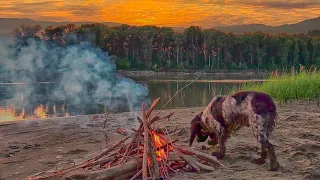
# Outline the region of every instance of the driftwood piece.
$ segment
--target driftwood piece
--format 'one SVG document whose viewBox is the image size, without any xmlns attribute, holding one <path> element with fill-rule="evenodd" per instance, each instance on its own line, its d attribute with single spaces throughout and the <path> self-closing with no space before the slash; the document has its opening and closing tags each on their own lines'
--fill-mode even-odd
<svg viewBox="0 0 320 180">
<path fill-rule="evenodd" d="M 112 146 L 111 147 L 104 150 L 98 155 L 95 157 L 94 158 L 95 161 L 99 159 L 105 155 L 112 151 L 116 148 L 121 144 L 126 141 L 126 140 L 130 138 L 130 136 L 127 136 L 121 140 L 117 143 Z"/>
<path fill-rule="evenodd" d="M 136 141 L 140 134 L 141 130 L 143 126 L 143 123 L 141 123 L 138 129 L 138 131 L 137 129 L 131 141 L 128 145 L 122 159 L 121 159 L 119 163 L 120 163 L 120 164 L 124 162 L 124 158 L 128 155 L 132 148 L 134 142 Z"/>
<path fill-rule="evenodd" d="M 157 161 L 156 153 L 155 152 L 154 143 L 150 143 L 151 142 L 153 142 L 151 138 L 149 142 L 149 154 L 148 152 L 150 159 L 150 171 L 151 169 L 150 174 L 152 175 L 152 179 L 155 180 L 159 179 L 160 175 L 159 174 L 159 165 Z M 153 135 L 149 136 L 152 137 L 152 136 Z"/>
<path fill-rule="evenodd" d="M 134 135 L 125 152 L 123 157 L 120 161 L 119 164 L 120 162 L 120 164 L 124 162 L 124 157 L 126 157 L 129 153 L 131 151 L 132 145 L 137 139 L 140 135 L 140 134 L 143 130 L 143 122 L 141 122 L 139 127 L 136 131 Z M 148 119 L 152 111 L 153 110 L 160 99 L 161 98 L 156 98 L 158 99 L 154 100 L 151 106 L 146 115 L 146 119 Z M 140 120 L 142 121 L 141 118 Z"/>
<path fill-rule="evenodd" d="M 58 171 L 46 174 L 47 175 L 41 175 L 33 177 L 29 177 L 29 180 L 34 180 L 43 179 L 55 176 L 59 176 L 72 171 L 82 168 L 91 166 L 92 162 L 93 163 L 105 155 L 112 151 L 125 141 L 130 138 L 130 136 L 126 136 L 126 137 L 122 139 L 118 142 L 114 144 L 114 145 L 104 150 L 96 156 L 93 158 L 87 161 L 72 167 Z"/>
<path fill-rule="evenodd" d="M 202 170 L 207 171 L 211 171 L 211 172 L 215 170 L 216 169 L 212 167 L 201 163 L 197 161 L 195 161 L 195 164 Z"/>
<path fill-rule="evenodd" d="M 214 171 L 215 169 L 213 167 L 203 164 L 199 162 L 191 156 L 186 155 L 182 154 L 179 153 L 181 152 L 177 153 L 178 155 L 179 156 L 184 160 L 191 166 L 199 173 L 200 173 L 200 170 L 209 171 Z M 179 151 L 179 149 L 174 149 L 177 151 Z"/>
<path fill-rule="evenodd" d="M 153 102 L 151 106 L 146 114 L 147 119 L 149 116 L 150 116 L 156 105 L 159 101 L 160 99 L 160 97 L 155 100 Z"/>
<path fill-rule="evenodd" d="M 142 118 L 144 130 L 144 146 L 143 159 L 142 170 L 142 174 L 143 180 L 147 180 L 148 176 L 148 171 L 147 173 L 148 167 L 148 161 L 149 143 L 149 138 L 148 140 L 149 134 L 148 129 L 146 116 L 144 108 L 144 104 L 142 104 Z"/>
<path fill-rule="evenodd" d="M 152 124 L 157 121 L 160 120 L 166 119 L 171 117 L 174 113 L 175 112 L 172 112 L 167 115 L 163 117 L 161 117 L 155 116 L 152 120 L 151 118 L 150 124 Z"/>
<path fill-rule="evenodd" d="M 185 147 L 180 146 L 176 145 L 174 146 L 183 153 L 185 154 L 192 155 L 196 155 L 197 157 L 198 158 L 204 160 L 213 164 L 220 165 L 218 166 L 226 167 L 214 156 L 212 156 L 208 154 L 198 151 Z"/>
<path fill-rule="evenodd" d="M 66 177 L 66 179 L 71 180 L 81 179 L 79 178 L 80 176 L 82 180 L 83 179 L 92 180 L 106 180 L 121 179 L 125 179 L 136 174 L 136 170 L 137 168 L 141 168 L 142 163 L 142 159 L 140 158 L 138 159 L 132 160 L 121 165 L 116 166 L 101 170 L 96 171 L 91 173 L 85 174 L 76 174 L 69 176 L 71 177 Z"/>
<path fill-rule="evenodd" d="M 185 155 L 179 152 L 181 151 L 177 150 L 179 149 L 173 148 L 177 154 L 179 156 L 184 160 L 199 173 L 200 173 L 200 169 L 196 164 L 194 160 L 189 156 Z"/>
<path fill-rule="evenodd" d="M 105 164 L 113 161 L 119 158 L 118 156 L 109 156 L 111 157 L 102 158 L 96 161 L 91 164 L 90 164 L 87 166 L 85 167 L 93 167 L 97 165 L 100 165 L 101 166 Z"/>
<path fill-rule="evenodd" d="M 176 154 L 171 153 L 171 155 L 170 153 L 167 157 L 167 161 L 184 161 L 181 157 Z"/>
<path fill-rule="evenodd" d="M 158 165 L 156 154 L 152 143 L 149 143 L 150 164 L 150 174 L 152 175 L 152 179 L 155 180 L 159 179 L 160 175 L 159 174 L 159 163 Z"/>
<path fill-rule="evenodd" d="M 133 176 L 130 180 L 134 180 L 135 179 L 142 174 L 142 168 L 137 174 Z"/>
</svg>

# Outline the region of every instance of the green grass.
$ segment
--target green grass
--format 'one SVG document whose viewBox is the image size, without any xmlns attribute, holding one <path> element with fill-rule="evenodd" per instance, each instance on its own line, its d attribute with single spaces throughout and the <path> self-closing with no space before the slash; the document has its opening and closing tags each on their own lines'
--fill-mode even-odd
<svg viewBox="0 0 320 180">
<path fill-rule="evenodd" d="M 305 71 L 303 67 L 298 71 L 291 71 L 291 73 L 286 73 L 277 76 L 273 75 L 269 77 L 267 81 L 260 83 L 247 83 L 243 85 L 238 89 L 234 89 L 233 92 L 241 90 L 254 90 L 266 93 L 270 95 L 273 98 L 281 103 L 285 103 L 289 101 L 298 100 L 306 100 L 311 101 L 316 100 L 319 105 L 320 97 L 320 71 L 314 68 Z"/>
</svg>

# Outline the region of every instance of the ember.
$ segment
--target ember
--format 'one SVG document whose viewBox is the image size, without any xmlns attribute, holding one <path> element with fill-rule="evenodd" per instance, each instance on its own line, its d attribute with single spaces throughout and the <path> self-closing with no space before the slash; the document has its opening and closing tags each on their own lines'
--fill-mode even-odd
<svg viewBox="0 0 320 180">
<path fill-rule="evenodd" d="M 157 116 L 149 118 L 160 98 L 157 98 L 152 104 L 149 110 L 146 113 L 142 103 L 142 121 L 138 129 L 133 129 L 134 132 L 130 134 L 125 132 L 122 128 L 116 130 L 116 132 L 125 136 L 122 140 L 115 144 L 102 150 L 100 153 L 93 158 L 76 166 L 43 175 L 38 175 L 33 177 L 29 177 L 29 180 L 36 180 L 51 177 L 55 177 L 64 175 L 63 179 L 77 179 L 77 177 L 85 177 L 85 179 L 127 179 L 129 178 L 134 179 L 142 176 L 142 179 L 145 180 L 150 178 L 154 179 L 158 179 L 162 178 L 167 179 L 171 178 L 169 173 L 175 172 L 175 169 L 182 169 L 188 164 L 195 171 L 199 173 L 202 171 L 214 171 L 213 166 L 217 165 L 221 167 L 224 167 L 215 157 L 192 149 L 174 144 L 177 140 L 168 141 L 168 135 L 159 133 L 151 127 L 154 122 L 169 118 L 173 113 L 161 118 Z M 90 170 L 96 167 L 98 164 L 101 170 L 89 172 L 88 170 L 86 174 L 67 174 L 78 169 L 85 169 Z M 123 144 L 130 138 L 132 139 L 128 144 Z"/>
</svg>

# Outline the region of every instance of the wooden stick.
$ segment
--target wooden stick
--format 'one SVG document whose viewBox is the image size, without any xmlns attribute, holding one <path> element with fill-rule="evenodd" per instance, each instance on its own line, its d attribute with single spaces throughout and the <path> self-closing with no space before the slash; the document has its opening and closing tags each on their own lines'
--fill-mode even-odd
<svg viewBox="0 0 320 180">
<path fill-rule="evenodd" d="M 116 166 L 101 170 L 95 171 L 91 173 L 85 174 L 79 174 L 71 175 L 70 177 L 66 177 L 66 179 L 80 179 L 76 177 L 83 177 L 81 178 L 86 179 L 93 180 L 91 179 L 99 180 L 123 179 L 126 179 L 127 177 L 135 174 L 137 168 L 141 168 L 142 162 L 141 158 L 133 160 L 132 160 L 121 165 Z"/>
<path fill-rule="evenodd" d="M 169 118 L 175 113 L 173 112 L 171 112 L 171 113 L 163 117 L 155 116 L 154 118 L 150 120 L 150 125 L 159 120 L 161 120 Z"/>
<path fill-rule="evenodd" d="M 216 164 L 220 166 L 225 167 L 215 156 L 211 156 L 205 153 L 191 149 L 186 147 L 182 147 L 177 145 L 174 146 L 183 153 L 186 154 L 191 155 L 195 155 L 200 159 L 207 161 L 213 164 Z"/>
<path fill-rule="evenodd" d="M 134 176 L 129 180 L 134 180 L 135 179 L 142 174 L 142 169 L 140 169 L 140 171 Z"/>
<path fill-rule="evenodd" d="M 184 160 L 192 167 L 199 173 L 200 173 L 200 169 L 196 164 L 194 160 L 189 156 L 187 156 L 179 152 L 180 151 L 175 148 L 173 148 L 178 156 L 179 156 Z"/>
<path fill-rule="evenodd" d="M 171 155 L 170 153 L 167 157 L 167 161 L 185 161 L 181 158 L 179 158 L 181 157 L 176 154 L 171 153 Z"/>
<path fill-rule="evenodd" d="M 178 154 L 181 158 L 187 162 L 193 167 L 196 169 L 199 174 L 201 168 L 201 170 L 209 171 L 213 171 L 216 170 L 212 167 L 204 164 L 202 164 L 195 159 L 190 156 L 181 154 L 180 155 Z M 194 166 L 198 167 L 199 168 L 195 168 Z"/>
<path fill-rule="evenodd" d="M 216 169 L 212 167 L 201 163 L 197 161 L 195 161 L 195 164 L 201 169 L 207 171 L 213 171 Z"/>
<path fill-rule="evenodd" d="M 149 144 L 148 140 L 149 134 L 148 129 L 146 116 L 144 108 L 144 104 L 142 104 L 142 118 L 144 130 L 144 148 L 143 157 L 142 172 L 143 180 L 147 180 L 148 176 L 148 171 L 147 173 L 148 167 L 148 152 L 149 147 L 148 142 Z"/>
<path fill-rule="evenodd" d="M 92 167 L 96 165 L 100 164 L 100 162 L 106 162 L 110 161 L 109 162 L 115 159 L 117 152 L 115 152 L 113 153 L 108 155 L 106 158 L 95 161 L 92 161 L 91 163 L 84 166 L 81 167 L 83 168 Z M 119 158 L 118 156 L 117 158 Z"/>
<path fill-rule="evenodd" d="M 132 146 L 134 142 L 135 142 L 137 138 L 140 134 L 141 130 L 143 126 L 143 123 L 140 123 L 140 125 L 136 132 L 135 133 L 131 141 L 126 149 L 126 150 L 123 157 L 119 162 L 119 164 L 123 163 L 124 159 L 124 157 L 126 157 L 129 153 L 129 151 L 131 151 Z"/>
<path fill-rule="evenodd" d="M 154 100 L 151 106 L 146 115 L 147 119 L 148 118 L 154 109 L 157 103 L 159 102 L 160 98 L 161 97 L 157 98 L 158 99 Z"/>
<path fill-rule="evenodd" d="M 143 131 L 143 123 L 141 122 L 139 127 L 136 132 L 133 138 L 132 137 L 132 141 L 129 144 L 124 154 L 124 156 L 120 161 L 119 163 L 122 163 L 124 161 L 124 157 L 126 157 L 131 149 L 133 142 L 135 142 L 138 136 L 140 136 L 141 131 Z M 146 114 L 146 119 L 148 119 L 152 111 L 153 110 L 160 99 L 159 97 L 157 100 L 156 98 L 155 102 L 154 100 L 149 110 L 148 111 L 147 116 Z M 142 121 L 141 118 L 140 120 Z"/>
<path fill-rule="evenodd" d="M 122 139 L 118 142 L 109 148 L 103 151 L 98 155 L 91 159 L 87 161 L 72 167 L 64 169 L 54 172 L 45 175 L 41 175 L 33 177 L 28 177 L 29 180 L 34 180 L 43 179 L 55 176 L 58 176 L 66 173 L 69 172 L 76 170 L 80 168 L 86 167 L 88 166 L 99 159 L 113 150 L 117 147 L 122 143 L 126 141 L 130 136 L 126 136 L 126 137 Z"/>
<path fill-rule="evenodd" d="M 121 140 L 120 141 L 109 148 L 103 151 L 98 155 L 95 157 L 94 158 L 95 161 L 99 159 L 103 156 L 107 154 L 113 150 L 128 139 L 131 137 L 129 136 L 127 136 Z"/>
<path fill-rule="evenodd" d="M 197 80 L 200 76 L 200 75 L 199 73 L 196 79 L 192 81 L 188 84 L 176 92 L 167 102 L 163 105 L 155 116 L 159 115 L 161 111 L 174 97 L 181 91 L 190 85 Z"/>
<path fill-rule="evenodd" d="M 152 175 L 152 179 L 155 180 L 159 179 L 160 175 L 159 174 L 159 165 L 157 161 L 156 156 L 154 145 L 155 144 L 150 142 L 153 142 L 151 138 L 149 142 L 148 141 L 149 146 L 149 150 L 150 164 L 150 171 L 151 169 L 150 174 Z M 152 135 L 151 136 L 152 138 Z"/>
<path fill-rule="evenodd" d="M 120 157 L 114 156 L 110 156 L 112 157 L 103 158 L 105 159 L 100 159 L 91 164 L 90 167 L 92 167 L 96 165 L 100 165 L 100 166 L 113 161 L 118 158 Z"/>
</svg>

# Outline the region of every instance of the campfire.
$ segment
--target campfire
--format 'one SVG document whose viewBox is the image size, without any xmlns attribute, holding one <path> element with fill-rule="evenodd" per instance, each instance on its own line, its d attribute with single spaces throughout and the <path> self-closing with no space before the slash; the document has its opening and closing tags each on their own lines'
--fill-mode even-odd
<svg viewBox="0 0 320 180">
<path fill-rule="evenodd" d="M 50 178 L 51 177 L 55 179 L 59 176 L 68 179 L 102 179 L 106 180 L 113 179 L 134 179 L 139 178 L 144 180 L 152 178 L 153 179 L 168 179 L 178 170 L 186 170 L 199 173 L 203 171 L 207 171 L 211 172 L 215 170 L 214 166 L 225 167 L 214 156 L 192 149 L 188 147 L 176 144 L 177 139 L 170 139 L 166 131 L 155 127 L 154 122 L 169 118 L 174 114 L 172 113 L 164 117 L 155 116 L 151 119 L 150 116 L 160 98 L 157 98 L 152 104 L 149 110 L 146 111 L 142 103 L 142 115 L 139 119 L 141 123 L 138 129 L 132 129 L 132 134 L 120 128 L 116 131 L 125 136 L 123 139 L 109 147 L 105 148 L 93 158 L 75 166 L 49 173 L 39 174 L 29 177 L 29 180 L 34 180 Z M 100 168 L 96 170 L 98 166 Z"/>
</svg>

